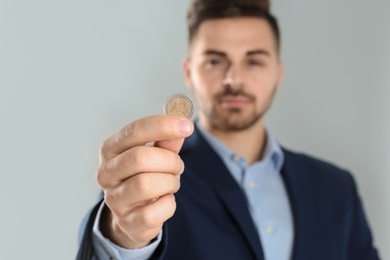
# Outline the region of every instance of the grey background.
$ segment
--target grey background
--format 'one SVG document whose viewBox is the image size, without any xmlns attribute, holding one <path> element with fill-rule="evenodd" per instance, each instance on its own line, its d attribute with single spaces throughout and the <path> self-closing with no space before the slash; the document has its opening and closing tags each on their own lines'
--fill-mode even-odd
<svg viewBox="0 0 390 260">
<path fill-rule="evenodd" d="M 94 178 L 98 163 L 98 147 L 103 140 L 127 123 L 139 117 L 162 112 L 162 105 L 169 94 L 176 92 L 189 93 L 184 87 L 180 66 L 186 50 L 186 30 L 184 19 L 188 1 L 104 1 L 0 0 L 0 165 L 1 169 L 0 196 L 0 259 L 73 259 L 77 249 L 76 240 L 79 223 L 88 209 L 95 203 L 99 190 Z M 311 154 L 335 163 L 352 171 L 357 180 L 369 220 L 383 259 L 390 259 L 390 226 L 387 221 L 390 217 L 390 134 L 390 47 L 389 1 L 337 0 L 320 1 L 304 0 L 288 1 L 276 0 L 273 5 L 273 10 L 279 18 L 283 35 L 283 59 L 286 64 L 286 74 L 282 88 L 267 119 L 269 127 L 286 147 Z"/>
</svg>

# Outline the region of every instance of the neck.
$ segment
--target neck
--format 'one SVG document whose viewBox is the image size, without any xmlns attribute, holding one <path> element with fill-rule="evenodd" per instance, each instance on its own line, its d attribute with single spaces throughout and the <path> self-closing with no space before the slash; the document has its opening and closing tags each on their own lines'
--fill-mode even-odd
<svg viewBox="0 0 390 260">
<path fill-rule="evenodd" d="M 255 124 L 249 128 L 239 131 L 222 131 L 211 127 L 206 121 L 200 118 L 199 122 L 203 128 L 207 130 L 218 139 L 228 147 L 245 158 L 250 165 L 259 160 L 263 157 L 263 153 L 265 149 L 266 139 L 266 135 L 265 130 L 264 123 L 262 119 Z"/>
</svg>

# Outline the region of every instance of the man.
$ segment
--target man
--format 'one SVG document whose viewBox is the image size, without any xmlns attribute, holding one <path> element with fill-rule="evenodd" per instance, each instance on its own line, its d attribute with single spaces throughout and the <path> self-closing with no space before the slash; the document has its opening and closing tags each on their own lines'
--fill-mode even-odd
<svg viewBox="0 0 390 260">
<path fill-rule="evenodd" d="M 277 21 L 268 11 L 268 4 L 257 1 L 226 1 L 194 0 L 188 13 L 189 31 L 189 51 L 184 67 L 187 86 L 192 90 L 199 108 L 199 118 L 194 125 L 189 120 L 169 115 L 160 115 L 143 118 L 131 123 L 105 141 L 101 146 L 100 155 L 101 164 L 97 173 L 97 179 L 104 192 L 104 199 L 92 210 L 85 228 L 79 253 L 79 259 L 195 259 L 309 259 L 378 259 L 378 255 L 372 244 L 372 238 L 353 179 L 350 174 L 327 163 L 282 149 L 265 126 L 264 117 L 279 87 L 283 74 L 283 65 L 279 59 L 280 39 Z M 154 146 L 144 145 L 154 141 Z"/>
</svg>

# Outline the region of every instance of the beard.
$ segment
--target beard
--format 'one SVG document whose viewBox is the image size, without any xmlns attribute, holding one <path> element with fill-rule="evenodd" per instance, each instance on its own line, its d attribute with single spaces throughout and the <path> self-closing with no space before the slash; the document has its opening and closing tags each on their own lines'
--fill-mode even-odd
<svg viewBox="0 0 390 260">
<path fill-rule="evenodd" d="M 216 95 L 211 103 L 211 106 L 203 106 L 203 112 L 211 128 L 221 131 L 228 132 L 235 132 L 242 131 L 248 129 L 254 125 L 260 120 L 262 119 L 270 107 L 276 92 L 276 86 L 273 90 L 269 97 L 266 99 L 264 104 L 261 109 L 257 110 L 256 107 L 256 97 L 245 92 L 240 89 L 238 90 L 234 90 L 229 87 L 222 92 Z M 248 101 L 249 109 L 237 108 L 232 108 L 224 109 L 219 106 L 221 100 L 228 97 L 243 97 Z"/>
</svg>

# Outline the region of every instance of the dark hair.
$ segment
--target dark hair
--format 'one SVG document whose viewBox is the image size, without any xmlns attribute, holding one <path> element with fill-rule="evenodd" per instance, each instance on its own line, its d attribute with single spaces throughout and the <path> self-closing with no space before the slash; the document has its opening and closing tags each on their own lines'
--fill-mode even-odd
<svg viewBox="0 0 390 260">
<path fill-rule="evenodd" d="M 269 0 L 192 0 L 191 4 L 188 11 L 187 16 L 189 43 L 191 43 L 199 28 L 202 22 L 212 19 L 227 18 L 252 17 L 257 17 L 266 20 L 271 28 L 275 38 L 277 50 L 279 51 L 280 47 L 280 33 L 277 21 L 277 19 L 269 12 L 270 4 Z"/>
</svg>

